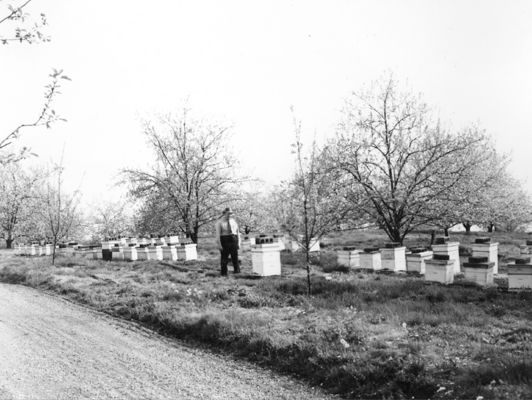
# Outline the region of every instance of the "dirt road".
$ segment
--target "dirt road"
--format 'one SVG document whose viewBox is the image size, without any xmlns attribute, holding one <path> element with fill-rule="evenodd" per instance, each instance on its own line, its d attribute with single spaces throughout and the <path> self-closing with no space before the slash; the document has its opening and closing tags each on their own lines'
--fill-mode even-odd
<svg viewBox="0 0 532 400">
<path fill-rule="evenodd" d="M 138 327 L 70 303 L 62 299 L 20 286 L 0 284 L 0 399 L 182 399 L 325 399 L 332 398 L 292 380 L 258 368 L 247 363 L 239 362 L 180 344 Z"/>
</svg>

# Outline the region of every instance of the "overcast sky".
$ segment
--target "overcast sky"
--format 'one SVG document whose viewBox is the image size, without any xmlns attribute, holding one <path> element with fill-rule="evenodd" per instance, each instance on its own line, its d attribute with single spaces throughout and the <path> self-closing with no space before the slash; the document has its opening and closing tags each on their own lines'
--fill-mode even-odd
<svg viewBox="0 0 532 400">
<path fill-rule="evenodd" d="M 273 183 L 288 176 L 293 164 L 289 145 L 293 139 L 290 106 L 294 106 L 308 136 L 333 134 L 343 100 L 352 90 L 357 90 L 389 71 L 422 95 L 439 115 L 455 129 L 477 122 L 495 137 L 499 150 L 513 153 L 512 171 L 532 190 L 532 1 L 218 1 L 34 0 L 27 12 L 48 14 L 50 44 L 0 46 L 1 128 L 3 132 L 35 117 L 42 102 L 42 88 L 52 67 L 61 68 L 71 77 L 55 107 L 69 122 L 58 124 L 48 131 L 26 131 L 25 138 L 44 161 L 59 157 L 64 144 L 69 184 L 76 187 L 83 176 L 82 188 L 87 202 L 104 198 L 102 191 L 115 198 L 121 191 L 114 188 L 117 171 L 124 166 L 144 166 L 151 158 L 141 131 L 140 118 L 178 109 L 185 98 L 196 111 L 234 124 L 234 148 L 246 173 Z"/>
</svg>

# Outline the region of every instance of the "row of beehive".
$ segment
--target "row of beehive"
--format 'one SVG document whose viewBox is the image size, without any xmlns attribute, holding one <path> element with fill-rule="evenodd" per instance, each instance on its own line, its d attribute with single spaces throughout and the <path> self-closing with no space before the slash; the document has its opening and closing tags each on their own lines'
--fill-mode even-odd
<svg viewBox="0 0 532 400">
<path fill-rule="evenodd" d="M 43 246 L 39 245 L 32 244 L 34 245 L 19 245 L 15 246 L 15 253 L 19 255 L 32 256 L 39 256 L 52 255 L 53 249 L 53 245 L 49 244 Z M 69 248 L 72 249 L 74 248 Z"/>
<path fill-rule="evenodd" d="M 116 245 L 122 246 L 139 245 L 153 245 L 151 246 L 160 245 L 176 245 L 182 242 L 189 242 L 189 240 L 181 238 L 177 235 L 170 235 L 166 236 L 163 236 L 147 238 L 124 237 L 120 238 L 113 238 L 104 240 L 101 244 L 103 249 L 112 249 Z"/>
<path fill-rule="evenodd" d="M 144 245 L 146 244 L 137 245 L 132 243 L 127 246 L 121 246 L 116 244 L 110 248 L 104 248 L 93 251 L 93 258 L 98 259 L 102 258 L 107 261 L 112 260 L 124 260 L 128 261 L 147 260 L 161 260 L 176 261 L 181 260 L 185 261 L 192 260 L 197 260 L 197 245 L 193 243 L 184 243 L 172 245 Z"/>
<path fill-rule="evenodd" d="M 250 251 L 255 246 L 260 243 L 261 240 L 266 239 L 277 245 L 280 251 L 287 250 L 294 251 L 298 251 L 302 250 L 301 240 L 297 241 L 293 239 L 286 235 L 277 235 L 269 236 L 265 235 L 261 235 L 258 237 L 251 237 L 245 236 L 242 242 L 242 251 Z M 316 252 L 320 251 L 320 241 L 313 238 L 310 242 L 310 252 Z"/>
<path fill-rule="evenodd" d="M 459 243 L 440 240 L 429 250 L 406 252 L 406 247 L 391 244 L 384 248 L 368 248 L 363 251 L 352 248 L 348 248 L 338 251 L 338 264 L 355 268 L 375 270 L 383 270 L 416 272 L 424 275 L 426 280 L 439 282 L 445 284 L 452 283 L 456 274 L 460 273 Z M 493 284 L 493 276 L 498 273 L 498 243 L 491 242 L 488 238 L 478 238 L 472 246 L 472 255 L 462 267 L 465 278 L 481 285 Z M 516 259 L 516 264 L 508 264 L 508 281 L 510 289 L 532 288 L 532 266 L 529 258 Z M 532 242 L 530 242 L 530 253 L 532 253 Z M 529 251 L 528 245 L 526 246 L 526 255 Z"/>
</svg>

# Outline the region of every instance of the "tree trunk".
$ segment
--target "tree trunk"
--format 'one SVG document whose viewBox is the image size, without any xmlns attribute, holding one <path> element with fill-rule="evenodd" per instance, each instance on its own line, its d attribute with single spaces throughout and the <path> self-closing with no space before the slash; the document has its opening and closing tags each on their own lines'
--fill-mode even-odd
<svg viewBox="0 0 532 400">
<path fill-rule="evenodd" d="M 393 229 L 389 231 L 388 230 L 384 230 L 387 234 L 390 240 L 390 241 L 400 243 L 402 246 L 403 238 L 403 237 L 398 229 Z"/>
<path fill-rule="evenodd" d="M 449 229 L 450 228 L 446 227 L 444 229 L 444 235 L 445 237 L 449 237 Z"/>
<path fill-rule="evenodd" d="M 311 287 L 310 268 L 310 254 L 308 246 L 307 247 L 305 250 L 306 256 L 306 261 L 307 281 L 307 295 L 310 296 L 311 294 Z"/>
<path fill-rule="evenodd" d="M 494 227 L 495 227 L 493 223 L 490 223 L 488 226 L 488 231 L 489 233 L 493 233 L 494 229 Z"/>
<path fill-rule="evenodd" d="M 57 239 L 55 236 L 53 240 L 52 255 L 52 265 L 55 265 L 56 253 Z"/>
<path fill-rule="evenodd" d="M 466 231 L 466 234 L 469 234 L 471 231 L 472 224 L 470 222 L 466 222 L 464 223 L 463 224 L 463 225 Z"/>
<path fill-rule="evenodd" d="M 431 231 L 431 238 L 430 245 L 432 246 L 434 244 L 435 238 L 436 233 L 434 229 L 432 230 Z"/>
<path fill-rule="evenodd" d="M 6 248 L 8 249 L 12 249 L 12 244 L 14 240 L 13 238 L 9 237 L 6 240 L 5 238 L 6 244 Z"/>
<path fill-rule="evenodd" d="M 198 240 L 198 232 L 194 231 L 190 232 L 188 232 L 187 235 L 193 243 L 197 244 Z"/>
</svg>

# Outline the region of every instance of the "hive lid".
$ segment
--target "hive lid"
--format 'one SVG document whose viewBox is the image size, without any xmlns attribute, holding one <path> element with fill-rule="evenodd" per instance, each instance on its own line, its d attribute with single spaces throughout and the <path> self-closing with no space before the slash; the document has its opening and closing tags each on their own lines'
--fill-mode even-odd
<svg viewBox="0 0 532 400">
<path fill-rule="evenodd" d="M 493 268 L 495 264 L 494 262 L 486 262 L 478 263 L 464 262 L 463 265 L 464 267 L 469 268 L 482 269 L 486 269 Z"/>
<path fill-rule="evenodd" d="M 370 247 L 372 248 L 364 248 L 364 252 L 367 253 L 374 253 L 379 252 L 380 249 L 375 247 Z"/>
<path fill-rule="evenodd" d="M 418 247 L 416 248 L 411 248 L 410 250 L 412 254 L 422 253 L 423 252 L 428 251 L 428 249 L 423 247 Z"/>
<path fill-rule="evenodd" d="M 480 238 L 476 238 L 475 240 L 475 244 L 483 244 L 492 242 L 490 237 L 482 237 Z"/>
<path fill-rule="evenodd" d="M 398 242 L 390 242 L 385 244 L 385 248 L 396 248 L 401 247 L 401 244 Z"/>
<path fill-rule="evenodd" d="M 446 237 L 439 237 L 435 239 L 435 244 L 445 244 L 449 242 L 449 237 L 445 236 Z"/>
<path fill-rule="evenodd" d="M 483 257 L 473 256 L 468 258 L 469 263 L 484 263 L 488 262 L 488 257 Z"/>
<path fill-rule="evenodd" d="M 346 246 L 342 248 L 342 250 L 347 251 L 351 251 L 356 250 L 356 247 L 352 246 Z"/>
</svg>

